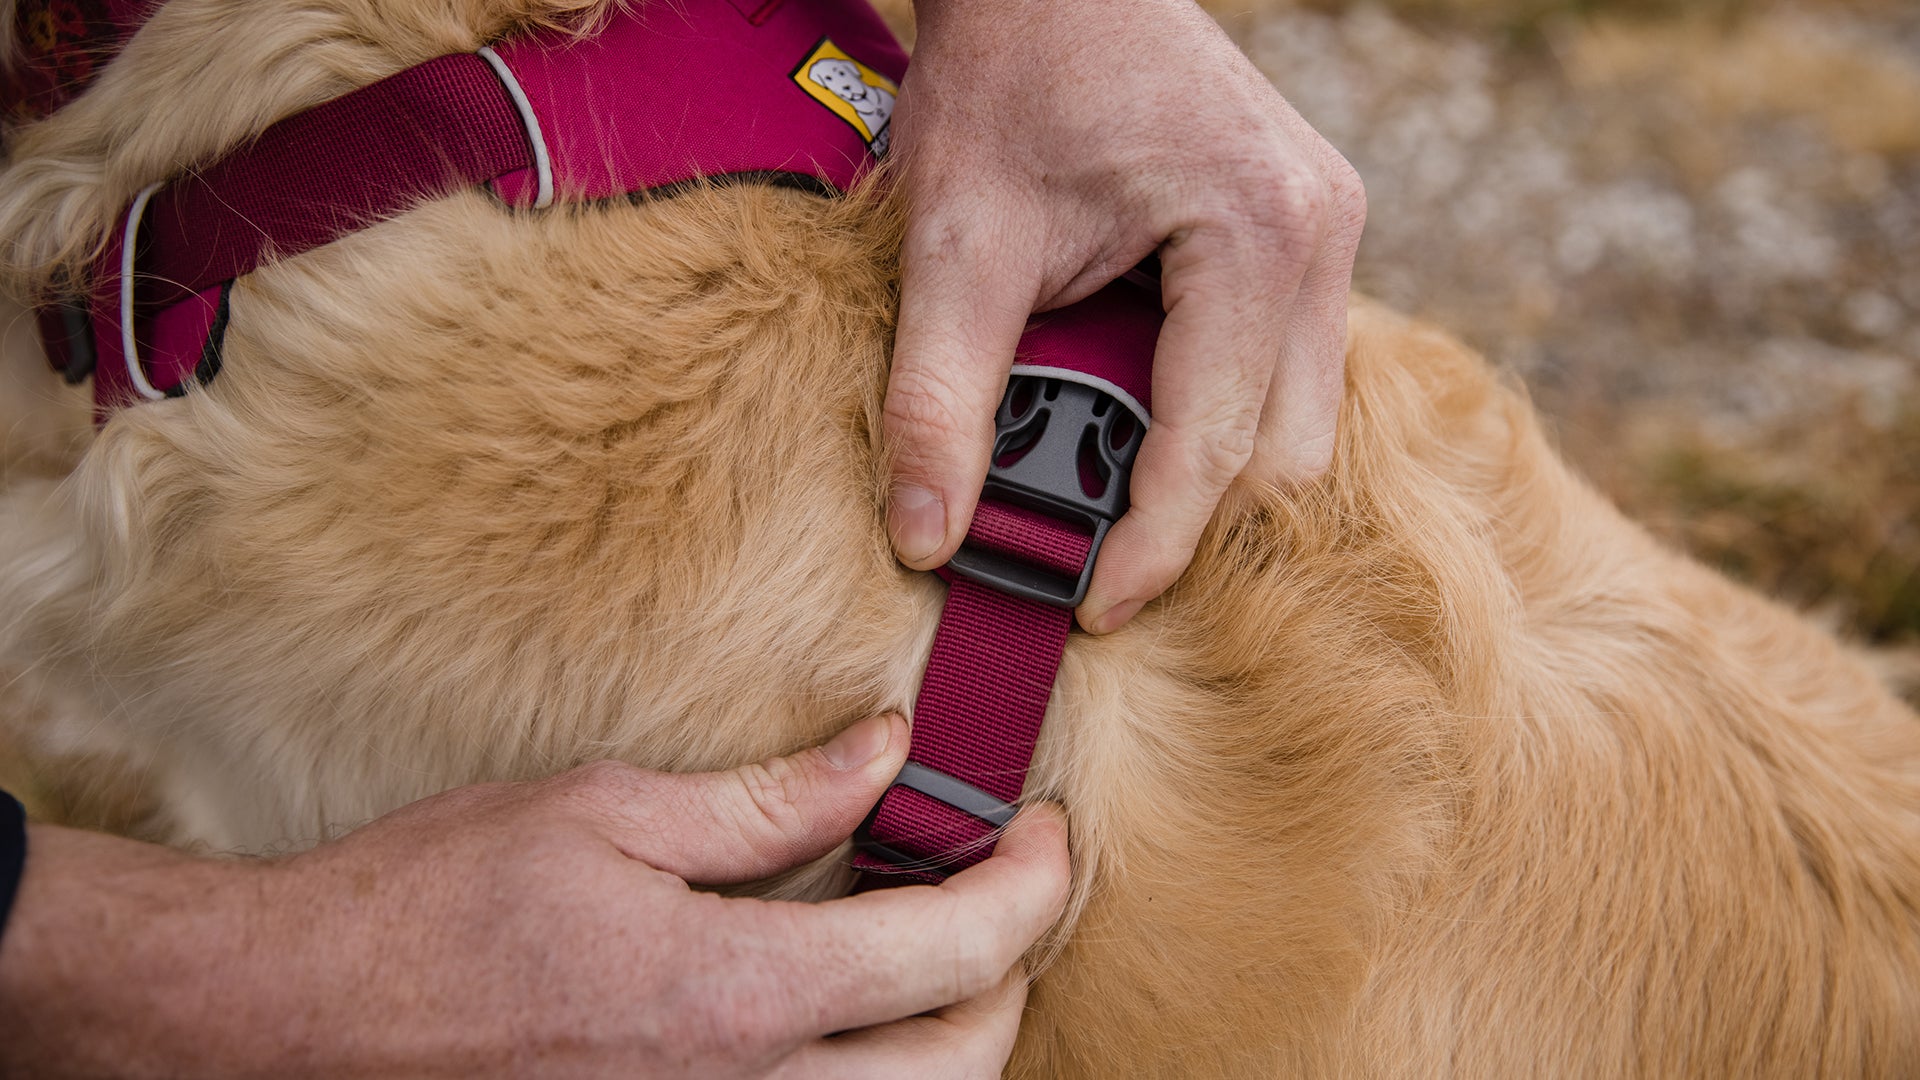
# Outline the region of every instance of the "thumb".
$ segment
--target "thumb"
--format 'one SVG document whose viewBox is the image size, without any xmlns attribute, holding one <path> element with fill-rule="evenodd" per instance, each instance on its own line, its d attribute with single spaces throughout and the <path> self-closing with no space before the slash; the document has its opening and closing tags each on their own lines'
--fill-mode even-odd
<svg viewBox="0 0 1920 1080">
<path fill-rule="evenodd" d="M 885 714 L 854 724 L 825 745 L 723 772 L 674 774 L 626 768 L 604 771 L 594 802 L 608 809 L 614 844 L 630 857 L 698 884 L 729 884 L 767 877 L 824 855 L 850 836 L 899 770 L 909 744 L 907 724 L 898 714 Z"/>
<path fill-rule="evenodd" d="M 1013 270 L 1032 261 L 1007 257 L 988 233 L 922 221 L 911 222 L 903 247 L 900 313 L 884 414 L 884 431 L 891 458 L 888 527 L 897 557 L 912 568 L 925 570 L 944 564 L 963 539 L 988 468 L 994 432 L 994 417 L 1020 337 L 1036 300 L 1037 281 Z"/>
</svg>

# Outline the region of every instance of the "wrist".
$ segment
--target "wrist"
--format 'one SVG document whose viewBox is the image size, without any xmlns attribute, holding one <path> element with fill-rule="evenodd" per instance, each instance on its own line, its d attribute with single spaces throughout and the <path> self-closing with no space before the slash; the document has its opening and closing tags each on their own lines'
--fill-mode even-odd
<svg viewBox="0 0 1920 1080">
<path fill-rule="evenodd" d="M 269 869 L 259 864 L 189 857 L 157 846 L 82 831 L 35 825 L 29 834 L 32 856 L 25 869 L 7 934 L 0 942 L 0 1031 L 0 1073 L 31 1075 L 217 1075 L 256 1070 L 279 1024 L 272 1015 L 280 996 L 271 992 L 277 975 L 262 968 L 260 905 L 247 902 L 259 893 Z"/>
</svg>

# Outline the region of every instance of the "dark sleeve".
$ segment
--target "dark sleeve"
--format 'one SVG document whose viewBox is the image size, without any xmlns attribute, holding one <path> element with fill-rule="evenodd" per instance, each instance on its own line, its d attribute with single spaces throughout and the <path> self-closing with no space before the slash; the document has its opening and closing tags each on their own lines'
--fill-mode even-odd
<svg viewBox="0 0 1920 1080">
<path fill-rule="evenodd" d="M 26 819 L 22 805 L 4 790 L 0 790 L 0 935 L 4 935 L 7 919 L 12 907 L 23 867 L 26 849 Z"/>
</svg>

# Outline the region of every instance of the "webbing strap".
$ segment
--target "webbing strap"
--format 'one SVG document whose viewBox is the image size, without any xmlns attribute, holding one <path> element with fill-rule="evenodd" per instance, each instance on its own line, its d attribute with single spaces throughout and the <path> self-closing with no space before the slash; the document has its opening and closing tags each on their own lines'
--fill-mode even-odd
<svg viewBox="0 0 1920 1080">
<path fill-rule="evenodd" d="M 181 176 L 154 195 L 145 224 L 141 274 L 136 295 L 142 306 L 166 306 L 254 270 L 270 256 L 289 257 L 317 248 L 429 199 L 479 184 L 529 164 L 532 152 L 520 117 L 495 71 L 476 54 L 454 54 L 433 59 L 274 125 L 244 152 L 230 155 L 205 170 Z"/>
<path fill-rule="evenodd" d="M 1014 596 L 964 578 L 954 576 L 915 706 L 909 761 L 953 777 L 1010 804 L 1020 797 L 1073 617 L 1068 609 Z M 887 860 L 863 851 L 856 856 L 855 868 L 896 881 L 937 881 L 990 855 L 995 825 L 907 786 L 894 785 L 886 792 L 868 824 L 865 837 L 893 853 Z M 976 513 L 968 538 L 1063 572 L 1077 572 L 1090 552 L 1092 533 L 1030 511 L 983 499 Z"/>
<path fill-rule="evenodd" d="M 1074 616 L 1064 593 L 1030 589 L 986 560 L 957 558 L 939 573 L 951 586 L 915 705 L 909 775 L 889 788 L 861 830 L 854 858 L 863 889 L 915 882 L 936 882 L 991 855 L 1005 805 L 1019 801 Z M 1069 584 L 1082 577 L 1107 526 L 1124 512 L 1132 457 L 1149 422 L 1152 358 L 1163 315 L 1151 268 L 1145 267 L 1082 301 L 1032 320 L 1021 339 L 1014 379 L 1040 379 L 1026 384 L 1027 404 L 1012 383 L 998 416 L 996 458 L 962 548 L 1037 569 Z M 1089 490 L 1094 456 L 1111 464 L 1114 474 L 1097 478 L 1099 487 L 1113 486 L 1118 496 Z M 1086 410 L 1067 407 L 1072 395 L 1056 383 L 1078 383 Z M 1037 455 L 1053 463 L 1022 478 L 1022 469 Z"/>
</svg>

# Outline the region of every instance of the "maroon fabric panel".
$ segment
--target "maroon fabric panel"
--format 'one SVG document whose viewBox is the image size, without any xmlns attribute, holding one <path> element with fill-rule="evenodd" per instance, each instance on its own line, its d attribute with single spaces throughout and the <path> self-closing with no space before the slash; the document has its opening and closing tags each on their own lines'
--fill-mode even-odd
<svg viewBox="0 0 1920 1080">
<path fill-rule="evenodd" d="M 1152 360 L 1164 316 L 1159 294 L 1123 277 L 1081 301 L 1067 307 L 1035 316 L 1022 338 L 1017 354 L 1017 363 L 1063 368 L 1104 379 L 1126 391 L 1150 412 Z"/>
<path fill-rule="evenodd" d="M 180 303 L 163 308 L 149 321 L 143 320 L 137 327 L 139 358 L 150 384 L 163 391 L 178 387 L 192 379 L 198 368 L 219 308 L 223 285 L 215 284 Z"/>
<path fill-rule="evenodd" d="M 431 60 L 272 126 L 249 149 L 231 155 L 202 172 L 185 175 L 154 196 L 142 234 L 138 299 L 143 309 L 171 304 L 250 271 L 272 256 L 294 256 L 405 210 L 423 200 L 472 186 L 528 164 L 532 154 L 518 113 L 493 70 L 477 55 L 455 54 Z"/>
<path fill-rule="evenodd" d="M 806 75 L 807 60 L 830 44 L 897 85 L 908 58 L 870 6 L 854 0 L 793 0 L 755 8 L 743 22 L 740 6 L 716 0 L 681 0 L 673 4 L 648 4 L 613 20 L 591 38 L 545 32 L 503 42 L 498 53 L 525 90 L 549 150 L 556 198 L 571 201 L 608 198 L 707 177 L 761 173 L 783 173 L 815 177 L 834 189 L 847 190 L 873 165 L 877 152 L 869 137 L 808 90 L 826 91 Z M 495 191 L 512 206 L 535 203 L 535 176 L 519 171 L 496 182 Z"/>
</svg>

